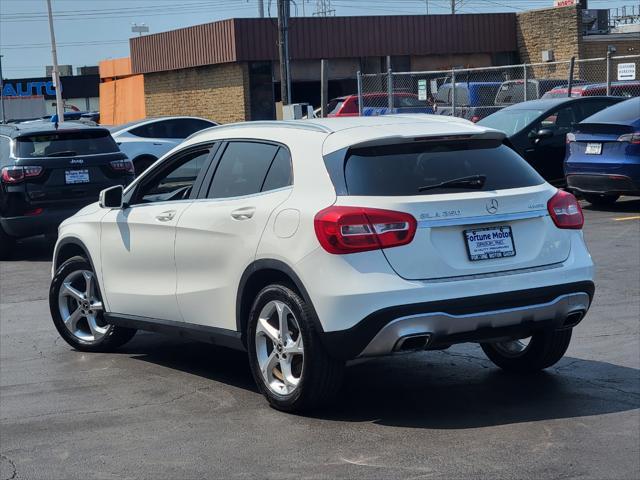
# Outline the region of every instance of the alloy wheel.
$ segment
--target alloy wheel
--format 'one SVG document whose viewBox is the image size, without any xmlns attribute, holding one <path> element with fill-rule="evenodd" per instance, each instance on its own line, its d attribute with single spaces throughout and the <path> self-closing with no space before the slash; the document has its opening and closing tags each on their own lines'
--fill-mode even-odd
<svg viewBox="0 0 640 480">
<path fill-rule="evenodd" d="M 256 355 L 259 367 L 265 384 L 273 393 L 281 395 L 290 395 L 295 391 L 299 384 L 302 374 L 304 362 L 304 348 L 302 336 L 298 322 L 292 310 L 282 301 L 272 300 L 263 307 L 258 318 L 255 334 Z"/>
<path fill-rule="evenodd" d="M 109 330 L 110 325 L 104 323 L 103 316 L 103 305 L 99 295 L 93 272 L 86 270 L 76 270 L 68 275 L 63 281 L 58 294 L 58 304 L 60 315 L 67 330 L 75 337 L 86 342 L 95 343 L 104 337 Z"/>
</svg>

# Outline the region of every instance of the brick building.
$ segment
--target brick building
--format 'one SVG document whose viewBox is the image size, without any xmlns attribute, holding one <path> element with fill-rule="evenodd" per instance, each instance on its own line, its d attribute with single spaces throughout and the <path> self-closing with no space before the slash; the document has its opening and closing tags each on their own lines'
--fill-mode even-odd
<svg viewBox="0 0 640 480">
<path fill-rule="evenodd" d="M 581 10 L 576 6 L 512 13 L 492 13 L 488 14 L 293 18 L 290 24 L 290 46 L 292 85 L 292 101 L 320 104 L 320 58 L 329 60 L 329 96 L 333 97 L 357 92 L 356 72 L 373 73 L 386 71 L 388 57 L 394 71 L 434 70 L 454 67 L 473 67 L 542 62 L 542 51 L 551 51 L 555 60 L 568 60 L 573 56 L 579 59 L 605 56 L 607 45 L 615 45 L 620 55 L 640 53 L 638 39 L 630 35 L 601 35 L 583 37 Z M 144 109 L 148 116 L 185 114 L 202 116 L 222 123 L 246 120 L 270 119 L 275 117 L 275 102 L 279 101 L 279 77 L 276 24 L 270 17 L 226 20 L 130 39 L 131 75 L 144 75 Z"/>
</svg>

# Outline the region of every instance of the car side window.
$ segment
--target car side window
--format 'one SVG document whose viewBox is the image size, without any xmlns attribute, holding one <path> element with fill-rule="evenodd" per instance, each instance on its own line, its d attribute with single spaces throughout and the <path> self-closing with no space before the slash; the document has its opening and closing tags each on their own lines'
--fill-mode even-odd
<svg viewBox="0 0 640 480">
<path fill-rule="evenodd" d="M 541 121 L 539 129 L 549 129 L 553 131 L 555 135 L 563 135 L 569 132 L 578 119 L 573 107 L 569 106 L 556 111 L 551 114 Z"/>
<path fill-rule="evenodd" d="M 197 119 L 186 118 L 184 119 L 176 119 L 170 122 L 169 127 L 171 138 L 179 138 L 184 139 L 197 132 L 206 128 L 213 126 L 211 123 Z"/>
<path fill-rule="evenodd" d="M 169 165 L 151 176 L 149 180 L 143 183 L 137 190 L 133 204 L 142 204 L 189 199 L 194 185 L 206 164 L 211 149 L 207 148 L 179 154 L 174 160 L 169 160 Z"/>
<path fill-rule="evenodd" d="M 579 117 L 576 121 L 581 121 L 590 116 L 607 107 L 612 105 L 612 103 L 607 101 L 592 101 L 590 102 L 586 102 L 582 103 L 581 107 L 581 111 Z"/>
<path fill-rule="evenodd" d="M 155 121 L 151 123 L 139 126 L 129 131 L 133 135 L 145 138 L 175 138 L 171 136 L 169 120 L 163 120 L 159 121 Z"/>
<path fill-rule="evenodd" d="M 265 178 L 279 147 L 270 144 L 255 142 L 233 141 L 228 144 L 217 166 L 207 197 L 212 198 L 225 198 L 255 194 L 260 192 L 265 182 Z"/>
<path fill-rule="evenodd" d="M 261 191 L 267 191 L 282 188 L 292 184 L 292 173 L 291 160 L 289 152 L 286 148 L 280 147 L 276 155 L 271 164 L 263 184 Z"/>
</svg>

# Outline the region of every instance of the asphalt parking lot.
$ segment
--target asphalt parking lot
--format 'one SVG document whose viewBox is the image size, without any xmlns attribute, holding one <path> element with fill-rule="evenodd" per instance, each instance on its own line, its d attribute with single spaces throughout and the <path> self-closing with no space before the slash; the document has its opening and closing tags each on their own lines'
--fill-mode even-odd
<svg viewBox="0 0 640 480">
<path fill-rule="evenodd" d="M 586 209 L 585 237 L 597 266 L 597 297 L 587 317 L 576 330 L 566 358 L 546 372 L 528 377 L 511 376 L 496 369 L 475 345 L 456 346 L 447 351 L 420 353 L 354 363 L 348 369 L 339 405 L 310 417 L 283 414 L 270 408 L 254 386 L 244 354 L 142 332 L 116 354 L 86 354 L 72 350 L 58 336 L 50 320 L 47 301 L 51 247 L 37 239 L 22 243 L 14 260 L 0 263 L 0 479 L 249 478 L 525 478 L 553 478 L 636 479 L 640 477 L 640 199 L 625 199 L 607 210 Z"/>
</svg>

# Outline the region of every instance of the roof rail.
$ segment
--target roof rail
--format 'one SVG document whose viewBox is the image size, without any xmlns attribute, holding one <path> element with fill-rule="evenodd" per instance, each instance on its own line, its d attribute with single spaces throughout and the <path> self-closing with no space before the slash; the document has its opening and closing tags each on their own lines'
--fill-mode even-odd
<svg viewBox="0 0 640 480">
<path fill-rule="evenodd" d="M 260 127 L 283 128 L 299 129 L 324 133 L 333 133 L 333 130 L 323 125 L 318 124 L 301 120 L 268 120 L 264 121 L 249 121 L 232 123 L 214 126 L 208 128 L 194 133 L 186 138 L 189 139 L 206 131 L 218 131 L 221 129 L 228 129 L 245 128 Z"/>
</svg>

